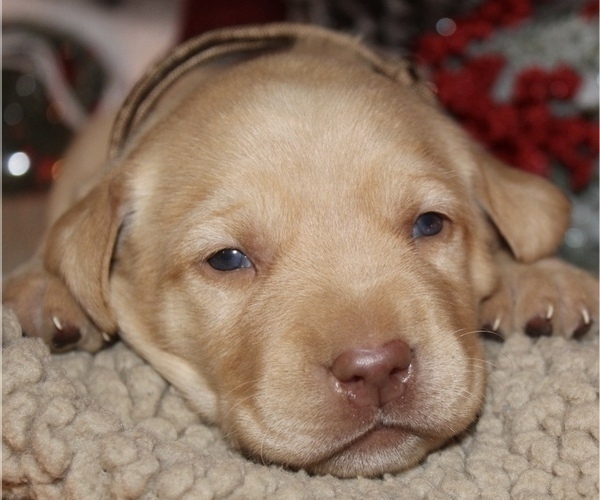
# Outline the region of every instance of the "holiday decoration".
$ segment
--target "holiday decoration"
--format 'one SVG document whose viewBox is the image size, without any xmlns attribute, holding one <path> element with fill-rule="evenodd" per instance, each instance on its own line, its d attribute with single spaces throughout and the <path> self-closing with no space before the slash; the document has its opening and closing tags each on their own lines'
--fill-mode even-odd
<svg viewBox="0 0 600 500">
<path fill-rule="evenodd" d="M 473 44 L 482 46 L 484 41 L 493 36 L 510 37 L 527 21 L 534 11 L 533 1 L 516 0 L 488 0 L 471 12 L 454 20 L 444 19 L 438 23 L 436 33 L 425 34 L 416 40 L 416 53 L 419 61 L 429 67 L 440 101 L 474 136 L 500 158 L 527 171 L 550 177 L 552 164 L 558 163 L 568 169 L 570 186 L 576 192 L 587 186 L 593 178 L 598 154 L 598 129 L 597 114 L 590 116 L 571 103 L 582 86 L 582 78 L 567 58 L 548 67 L 539 63 L 513 71 L 512 92 L 503 98 L 497 98 L 496 87 L 510 60 L 499 49 L 495 55 L 486 50 L 483 54 L 469 48 Z M 588 4 L 577 16 L 581 19 L 579 29 L 597 30 L 597 12 Z M 555 30 L 569 28 L 563 19 L 552 26 Z"/>
<path fill-rule="evenodd" d="M 63 33 L 57 33 L 50 29 L 27 25 L 10 25 L 4 27 L 2 54 L 2 118 L 3 122 L 2 165 L 3 192 L 9 192 L 30 189 L 45 189 L 52 181 L 61 157 L 73 134 L 84 122 L 99 100 L 105 79 L 104 72 L 93 53 L 75 39 Z"/>
</svg>

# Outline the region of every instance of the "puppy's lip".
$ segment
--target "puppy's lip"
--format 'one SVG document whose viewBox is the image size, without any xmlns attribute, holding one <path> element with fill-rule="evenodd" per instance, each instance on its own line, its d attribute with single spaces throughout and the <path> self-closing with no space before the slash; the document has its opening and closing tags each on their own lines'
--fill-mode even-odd
<svg viewBox="0 0 600 500">
<path fill-rule="evenodd" d="M 342 455 L 349 454 L 363 454 L 373 455 L 380 454 L 386 449 L 393 448 L 397 448 L 410 441 L 419 440 L 423 438 L 419 433 L 405 426 L 390 424 L 385 424 L 378 420 L 364 430 L 351 437 L 347 440 L 341 440 L 339 445 L 325 457 L 320 458 L 318 463 L 323 464 Z"/>
<path fill-rule="evenodd" d="M 385 457 L 388 452 L 403 450 L 406 456 L 414 454 L 407 451 L 413 448 L 419 449 L 419 443 L 427 439 L 407 427 L 377 423 L 355 437 L 337 447 L 325 456 L 320 458 L 312 463 L 304 466 L 307 471 L 319 474 L 328 473 L 339 475 L 340 464 L 348 462 L 348 459 L 353 460 L 357 457 L 363 457 L 358 460 L 370 460 L 377 457 Z"/>
<path fill-rule="evenodd" d="M 368 431 L 364 433 L 347 447 L 346 450 L 350 451 L 354 449 L 364 451 L 372 450 L 374 452 L 380 452 L 389 446 L 396 448 L 398 441 L 404 441 L 408 438 L 418 437 L 415 432 L 402 427 L 378 423 Z"/>
</svg>

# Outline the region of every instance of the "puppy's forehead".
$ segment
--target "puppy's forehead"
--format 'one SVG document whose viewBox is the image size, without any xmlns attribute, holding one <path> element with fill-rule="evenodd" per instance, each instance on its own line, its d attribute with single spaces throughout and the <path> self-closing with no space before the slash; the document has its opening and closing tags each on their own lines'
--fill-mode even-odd
<svg viewBox="0 0 600 500">
<path fill-rule="evenodd" d="M 305 211 L 308 203 L 317 210 L 344 211 L 344 204 L 355 204 L 359 197 L 366 206 L 385 205 L 394 213 L 403 204 L 418 204 L 433 196 L 448 201 L 464 192 L 464 183 L 448 149 L 455 132 L 429 103 L 422 100 L 414 91 L 364 67 L 301 55 L 273 55 L 240 65 L 201 85 L 183 100 L 180 106 L 149 134 L 145 154 L 155 165 L 152 176 L 154 189 L 177 190 L 181 199 L 188 198 L 190 204 L 203 204 L 203 211 L 212 205 L 214 213 L 245 205 L 261 212 L 260 206 L 278 199 L 283 201 L 287 210 Z"/>
<path fill-rule="evenodd" d="M 337 175 L 341 166 L 348 175 L 355 169 L 362 170 L 370 164 L 401 164 L 405 170 L 420 167 L 407 159 L 419 159 L 431 163 L 437 157 L 447 156 L 444 145 L 451 141 L 452 130 L 445 130 L 445 125 L 431 105 L 423 101 L 413 90 L 361 66 L 339 63 L 332 59 L 320 59 L 303 55 L 274 55 L 249 62 L 229 70 L 201 87 L 186 99 L 160 133 L 173 136 L 188 160 L 186 166 L 203 169 L 206 162 L 223 176 L 238 175 L 247 167 L 253 172 L 286 166 L 293 172 L 306 174 L 312 169 L 325 176 L 332 171 Z"/>
</svg>

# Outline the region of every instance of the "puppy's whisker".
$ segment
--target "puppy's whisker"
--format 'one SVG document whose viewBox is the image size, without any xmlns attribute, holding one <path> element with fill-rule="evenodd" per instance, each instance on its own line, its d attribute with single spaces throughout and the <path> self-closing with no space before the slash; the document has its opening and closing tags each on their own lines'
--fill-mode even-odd
<svg viewBox="0 0 600 500">
<path fill-rule="evenodd" d="M 498 365 L 486 359 L 471 358 L 470 361 L 476 366 L 481 367 L 479 366 L 487 367 L 495 369 L 498 368 Z"/>
<path fill-rule="evenodd" d="M 500 340 L 505 340 L 505 337 L 500 333 L 494 329 L 491 330 L 487 329 L 480 329 L 476 331 L 477 334 L 482 335 L 494 337 L 496 337 Z"/>
<path fill-rule="evenodd" d="M 459 335 L 458 334 L 458 338 L 460 338 L 471 335 L 491 335 L 496 336 L 500 339 L 504 340 L 504 337 L 500 334 L 498 332 L 485 329 L 476 329 L 478 330 L 473 330 L 465 331 Z M 459 330 L 453 333 L 455 334 L 459 332 L 461 331 Z"/>
<path fill-rule="evenodd" d="M 230 407 L 224 415 L 224 419 L 238 406 L 247 400 L 251 399 L 253 396 L 254 395 L 249 395 L 249 396 L 239 399 L 235 404 Z"/>
<path fill-rule="evenodd" d="M 251 384 L 256 383 L 260 380 L 257 378 L 249 380 L 248 380 L 241 383 L 236 386 L 229 391 L 224 395 L 224 399 L 230 395 L 234 392 L 243 387 Z"/>
<path fill-rule="evenodd" d="M 264 452 L 265 441 L 269 435 L 269 433 L 273 430 L 274 426 L 269 423 L 263 422 L 264 429 L 261 433 L 261 438 L 259 450 L 259 454 L 260 462 L 264 465 L 268 465 L 269 461 L 265 459 Z M 288 464 L 283 464 L 286 465 Z"/>
<path fill-rule="evenodd" d="M 511 359 L 510 353 L 502 352 L 500 355 L 502 358 L 507 359 L 511 366 L 511 369 L 515 370 L 517 368 L 512 357 Z"/>
<path fill-rule="evenodd" d="M 458 339 L 466 336 L 475 334 L 479 334 L 481 332 L 478 330 L 469 330 L 462 328 L 451 332 L 451 335 L 458 335 Z"/>
<path fill-rule="evenodd" d="M 486 368 L 496 368 L 499 366 L 494 363 L 485 359 L 475 358 L 469 358 L 469 362 L 472 366 L 477 368 L 481 367 Z M 450 369 L 455 368 L 458 370 L 464 369 L 464 365 L 458 362 L 454 363 L 447 363 L 445 366 Z"/>
<path fill-rule="evenodd" d="M 469 400 L 473 399 L 477 401 L 481 404 L 481 406 L 487 401 L 487 397 L 485 393 L 481 395 L 479 395 L 463 387 L 460 391 L 460 395 L 464 397 L 465 396 L 467 396 Z"/>
</svg>

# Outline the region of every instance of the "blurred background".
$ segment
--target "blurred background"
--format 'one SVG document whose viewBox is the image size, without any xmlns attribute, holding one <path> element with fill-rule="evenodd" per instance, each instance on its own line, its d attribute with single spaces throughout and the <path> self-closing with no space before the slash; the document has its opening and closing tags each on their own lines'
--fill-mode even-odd
<svg viewBox="0 0 600 500">
<path fill-rule="evenodd" d="M 253 0 L 4 0 L 2 43 L 2 261 L 4 274 L 33 255 L 45 230 L 45 211 L 49 190 L 60 173 L 61 157 L 76 133 L 94 113 L 117 107 L 148 65 L 176 43 L 218 27 L 286 20 L 318 24 L 356 35 L 394 56 L 410 56 L 433 84 L 443 105 L 476 139 L 511 165 L 551 179 L 565 189 L 574 203 L 573 222 L 560 253 L 568 259 L 598 273 L 598 0 Z"/>
</svg>

